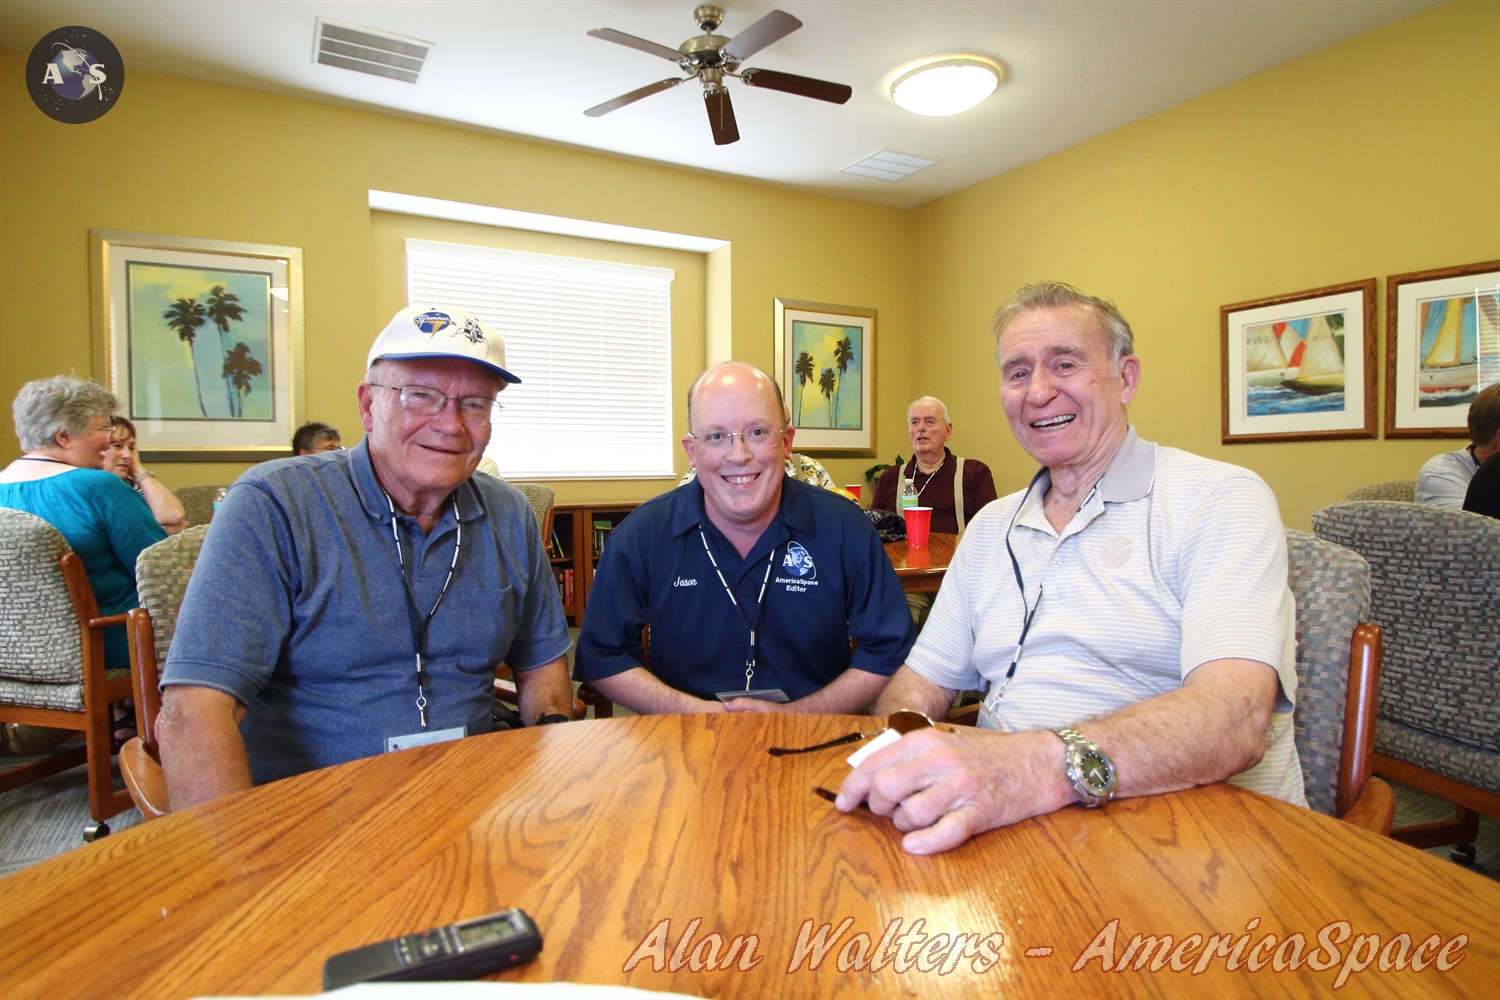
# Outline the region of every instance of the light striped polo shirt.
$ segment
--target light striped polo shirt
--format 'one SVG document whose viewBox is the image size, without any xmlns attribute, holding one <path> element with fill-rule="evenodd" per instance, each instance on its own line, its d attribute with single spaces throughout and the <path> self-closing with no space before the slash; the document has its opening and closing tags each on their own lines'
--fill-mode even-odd
<svg viewBox="0 0 1500 1000">
<path fill-rule="evenodd" d="M 1293 702 L 1296 692 L 1294 603 L 1287 586 L 1287 551 L 1277 503 L 1270 487 L 1248 470 L 1140 440 L 1132 427 L 1103 478 L 1061 535 L 1047 521 L 1042 504 L 1050 479 L 1044 474 L 1029 495 L 1018 491 L 978 512 L 963 535 L 924 629 L 907 661 L 918 674 L 950 690 L 991 687 L 979 724 L 1012 732 L 1073 725 L 1177 688 L 1196 666 L 1219 658 L 1245 658 L 1276 667 L 1281 686 L 1268 731 L 1266 755 L 1258 765 L 1229 779 L 1234 783 L 1296 804 L 1306 805 L 1293 735 Z M 1037 609 L 1014 678 L 1000 699 L 995 696 L 1013 658 L 1028 607 Z M 1006 543 L 1007 531 L 1022 577 L 1025 596 L 1018 589 Z"/>
</svg>

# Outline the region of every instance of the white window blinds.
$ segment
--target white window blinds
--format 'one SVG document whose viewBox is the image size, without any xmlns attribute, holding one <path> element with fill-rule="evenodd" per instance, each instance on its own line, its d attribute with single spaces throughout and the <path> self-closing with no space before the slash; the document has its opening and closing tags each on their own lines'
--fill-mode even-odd
<svg viewBox="0 0 1500 1000">
<path fill-rule="evenodd" d="M 430 242 L 406 240 L 409 305 L 449 305 L 471 311 L 505 337 L 507 368 L 524 381 L 503 391 L 488 453 L 506 478 L 616 478 L 672 475 L 670 286 L 674 270 Z"/>
</svg>

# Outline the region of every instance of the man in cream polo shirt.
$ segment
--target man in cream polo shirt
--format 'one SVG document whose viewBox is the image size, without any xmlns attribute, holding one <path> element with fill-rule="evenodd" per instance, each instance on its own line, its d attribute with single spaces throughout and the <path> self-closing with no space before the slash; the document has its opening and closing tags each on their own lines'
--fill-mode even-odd
<svg viewBox="0 0 1500 1000">
<path fill-rule="evenodd" d="M 1129 326 L 1112 305 L 1061 283 L 1024 286 L 995 320 L 1003 408 L 1017 441 L 1042 467 L 1027 489 L 985 507 L 969 525 L 917 644 L 874 708 L 876 716 L 908 708 L 943 717 L 956 691 L 989 686 L 977 730 L 951 734 L 923 729 L 869 756 L 843 782 L 837 805 L 847 812 L 865 800 L 877 814 L 892 816 L 911 853 L 943 852 L 978 833 L 1079 802 L 1100 807 L 1113 797 L 1155 794 L 1224 780 L 1305 806 L 1291 722 L 1295 687 L 1294 605 L 1288 588 L 1285 538 L 1275 497 L 1253 472 L 1140 440 L 1128 423 L 1125 406 L 1135 397 L 1140 373 Z"/>
</svg>

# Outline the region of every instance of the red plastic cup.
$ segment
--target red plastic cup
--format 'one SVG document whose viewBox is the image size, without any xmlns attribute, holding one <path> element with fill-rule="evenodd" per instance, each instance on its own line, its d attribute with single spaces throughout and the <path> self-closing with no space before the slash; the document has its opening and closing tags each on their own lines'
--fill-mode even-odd
<svg viewBox="0 0 1500 1000">
<path fill-rule="evenodd" d="M 855 496 L 856 501 L 861 499 L 861 484 L 851 484 L 843 487 Z"/>
<path fill-rule="evenodd" d="M 917 506 L 905 508 L 904 513 L 906 524 L 908 548 L 923 548 L 928 544 L 932 507 Z"/>
</svg>

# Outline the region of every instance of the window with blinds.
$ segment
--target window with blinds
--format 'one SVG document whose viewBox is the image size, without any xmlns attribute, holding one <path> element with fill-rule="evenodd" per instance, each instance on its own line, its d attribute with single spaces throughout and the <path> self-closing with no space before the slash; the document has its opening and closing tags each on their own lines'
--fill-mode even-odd
<svg viewBox="0 0 1500 1000">
<path fill-rule="evenodd" d="M 406 244 L 409 305 L 449 305 L 471 311 L 505 337 L 506 367 L 523 381 L 504 390 L 487 454 L 506 478 L 624 478 L 673 475 L 670 291 L 674 270 L 407 239 Z"/>
</svg>

